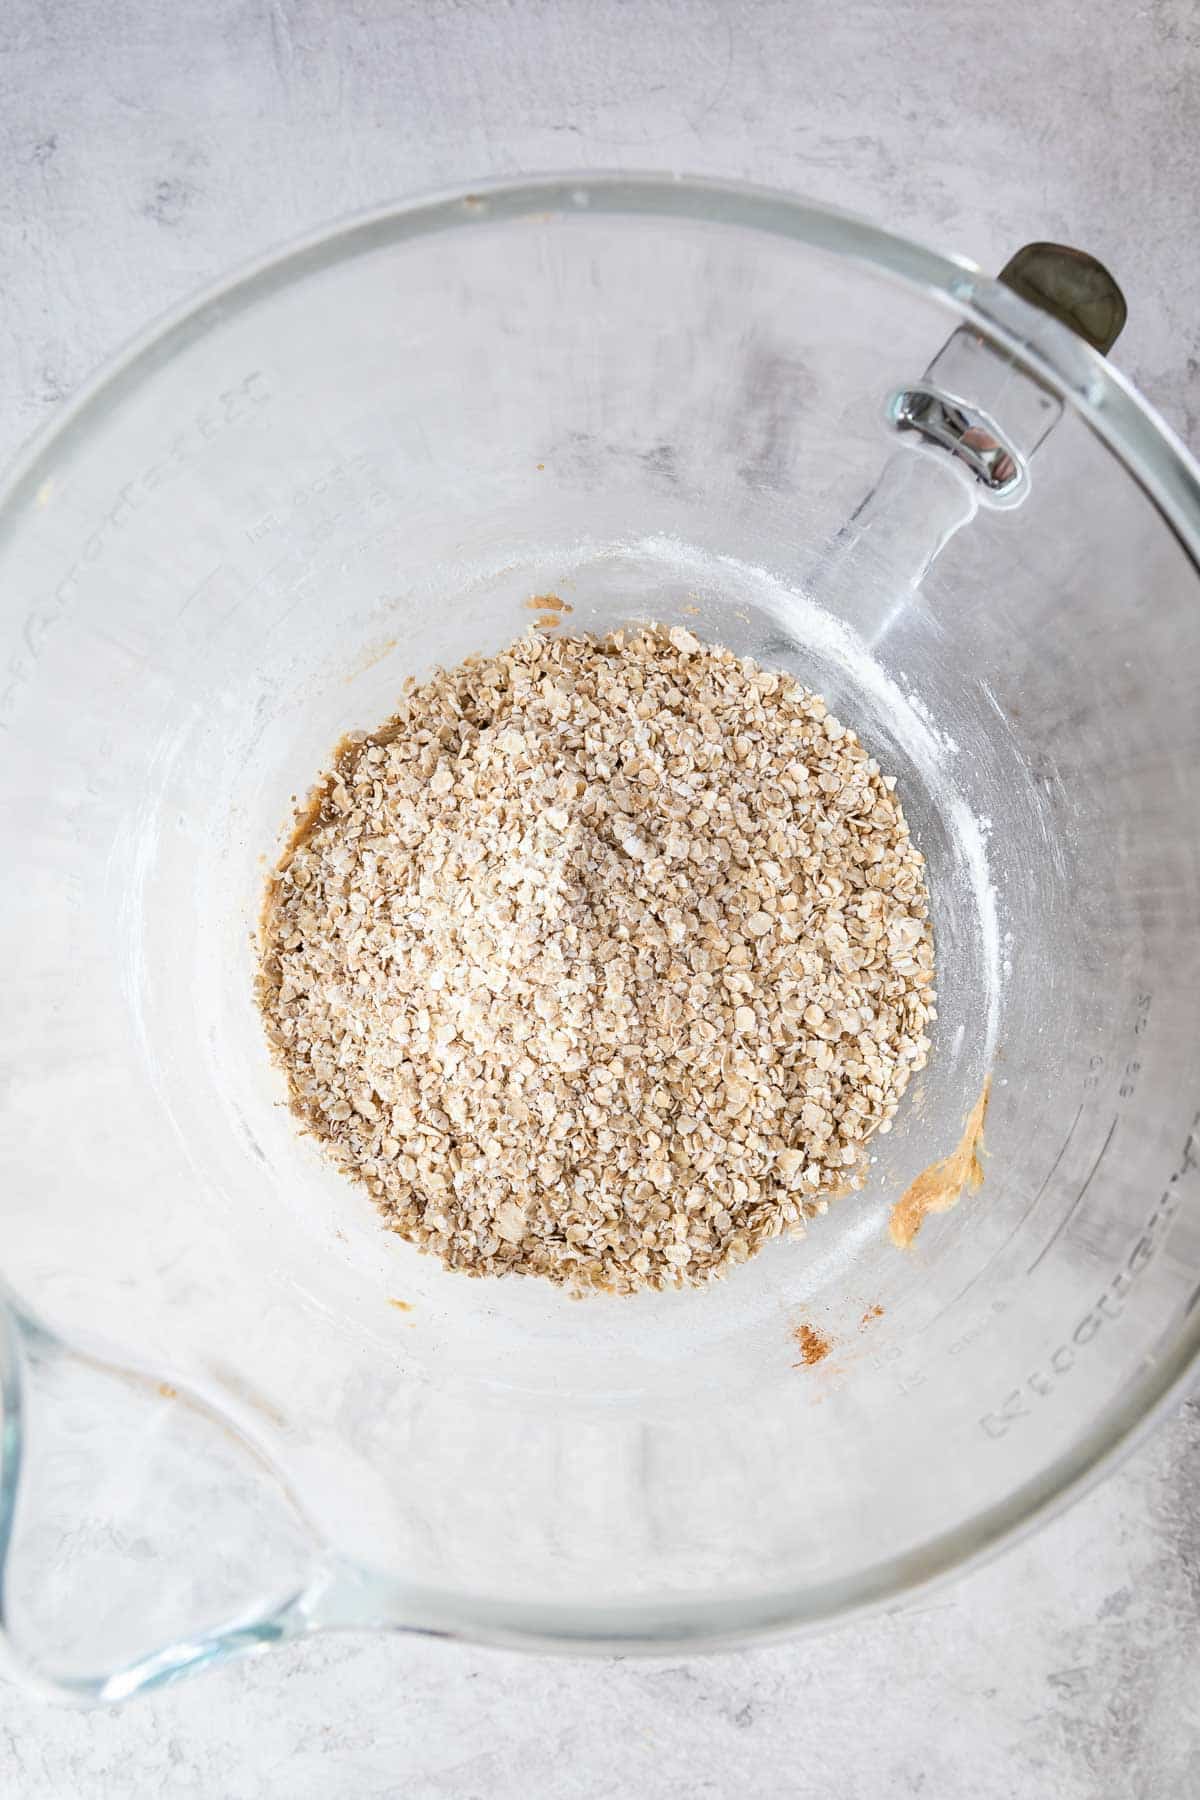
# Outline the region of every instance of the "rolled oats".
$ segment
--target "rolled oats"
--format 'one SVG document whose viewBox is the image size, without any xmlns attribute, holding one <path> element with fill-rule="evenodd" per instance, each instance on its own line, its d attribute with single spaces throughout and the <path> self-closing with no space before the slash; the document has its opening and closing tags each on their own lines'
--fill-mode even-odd
<svg viewBox="0 0 1200 1800">
<path fill-rule="evenodd" d="M 376 732 L 345 741 L 272 879 L 265 910 L 257 993 L 273 1052 L 286 1074 L 293 1109 L 343 1170 L 367 1186 L 387 1226 L 470 1275 L 521 1273 L 616 1291 L 705 1284 L 863 1183 L 870 1137 L 888 1130 L 906 1085 L 928 1056 L 934 972 L 924 868 L 889 777 L 816 694 L 679 628 L 644 627 L 596 638 L 529 634 L 495 657 L 474 657 L 411 688 L 395 716 Z"/>
</svg>

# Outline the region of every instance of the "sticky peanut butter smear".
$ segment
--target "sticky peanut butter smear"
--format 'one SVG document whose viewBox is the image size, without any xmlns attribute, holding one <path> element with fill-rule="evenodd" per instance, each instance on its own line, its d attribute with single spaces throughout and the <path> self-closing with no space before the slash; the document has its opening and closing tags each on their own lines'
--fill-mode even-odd
<svg viewBox="0 0 1200 1800">
<path fill-rule="evenodd" d="M 914 1240 L 926 1216 L 950 1210 L 960 1199 L 965 1188 L 975 1191 L 982 1185 L 984 1174 L 980 1158 L 984 1151 L 984 1127 L 990 1094 L 991 1080 L 990 1074 L 985 1080 L 979 1096 L 967 1119 L 960 1143 L 950 1155 L 929 1165 L 909 1186 L 892 1208 L 889 1226 L 890 1239 L 898 1248 L 908 1248 Z"/>
</svg>

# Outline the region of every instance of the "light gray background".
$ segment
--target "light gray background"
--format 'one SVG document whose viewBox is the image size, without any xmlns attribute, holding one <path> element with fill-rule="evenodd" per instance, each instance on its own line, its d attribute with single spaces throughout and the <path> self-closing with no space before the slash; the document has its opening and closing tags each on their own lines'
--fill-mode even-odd
<svg viewBox="0 0 1200 1800">
<path fill-rule="evenodd" d="M 961 0 L 639 0 L 428 0 L 0 0 L 0 454 L 12 451 L 109 352 L 156 313 L 261 249 L 353 208 L 486 174 L 594 165 L 679 168 L 786 184 L 997 268 L 1020 242 L 1042 235 L 1076 241 L 1109 260 L 1128 292 L 1131 321 L 1116 358 L 1195 449 L 1200 448 L 1200 15 L 1194 0 L 968 6 Z M 1200 1792 L 1200 1401 L 1190 1402 L 1097 1492 L 989 1567 L 897 1613 L 806 1642 L 708 1659 L 591 1663 L 525 1658 L 396 1638 L 328 1639 L 221 1672 L 113 1715 L 58 1713 L 0 1687 L 0 1792 L 6 1800 L 132 1800 L 174 1794 L 224 1800 L 484 1799 L 705 1796 L 961 1800 L 1189 1800 Z"/>
</svg>

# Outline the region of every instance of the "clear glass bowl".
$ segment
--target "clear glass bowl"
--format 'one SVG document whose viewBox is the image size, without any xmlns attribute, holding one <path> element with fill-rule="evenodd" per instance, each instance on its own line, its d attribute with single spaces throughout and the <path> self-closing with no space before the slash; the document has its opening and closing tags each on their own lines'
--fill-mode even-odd
<svg viewBox="0 0 1200 1800">
<path fill-rule="evenodd" d="M 156 329 L 59 418 L 12 476 L 1 509 L 5 1095 L 4 1626 L 23 1671 L 55 1691 L 106 1699 L 303 1630 L 362 1622 L 561 1647 L 649 1647 L 750 1638 L 885 1600 L 988 1549 L 1079 1487 L 1184 1376 L 1200 1335 L 1198 1118 L 1200 487 L 1185 454 L 1109 366 L 1067 331 L 970 267 L 786 196 L 662 179 L 589 178 L 494 187 L 369 216 L 265 262 Z M 338 736 L 388 716 L 405 676 L 512 639 L 540 592 L 570 600 L 572 629 L 655 615 L 793 670 L 824 694 L 898 775 L 934 891 L 941 1005 L 931 1064 L 878 1153 L 870 1188 L 710 1291 L 577 1301 L 538 1281 L 469 1282 L 382 1231 L 364 1193 L 334 1173 L 285 1112 L 252 1001 L 253 940 L 266 863 Z M 986 1183 L 900 1253 L 887 1239 L 888 1207 L 920 1168 L 950 1150 L 989 1072 Z M 896 421 L 949 334 L 938 380 L 1009 446 L 1020 478 L 1000 492 Z M 807 1325 L 832 1347 L 810 1366 L 795 1337 Z"/>
</svg>

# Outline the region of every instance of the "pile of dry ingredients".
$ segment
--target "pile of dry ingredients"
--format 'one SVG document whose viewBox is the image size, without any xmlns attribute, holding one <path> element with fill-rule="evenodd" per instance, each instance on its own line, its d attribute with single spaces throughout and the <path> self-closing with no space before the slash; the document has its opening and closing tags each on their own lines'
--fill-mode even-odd
<svg viewBox="0 0 1200 1800">
<path fill-rule="evenodd" d="M 889 777 L 815 694 L 680 629 L 649 627 L 597 638 L 526 636 L 500 655 L 473 659 L 414 688 L 382 730 L 346 741 L 271 883 L 264 922 L 258 998 L 297 1113 L 346 1171 L 365 1183 L 390 1227 L 468 1274 L 534 1273 L 571 1286 L 620 1290 L 706 1283 L 862 1182 L 872 1133 L 886 1131 L 911 1075 L 925 1064 L 933 1005 L 933 955 L 923 868 Z"/>
</svg>

